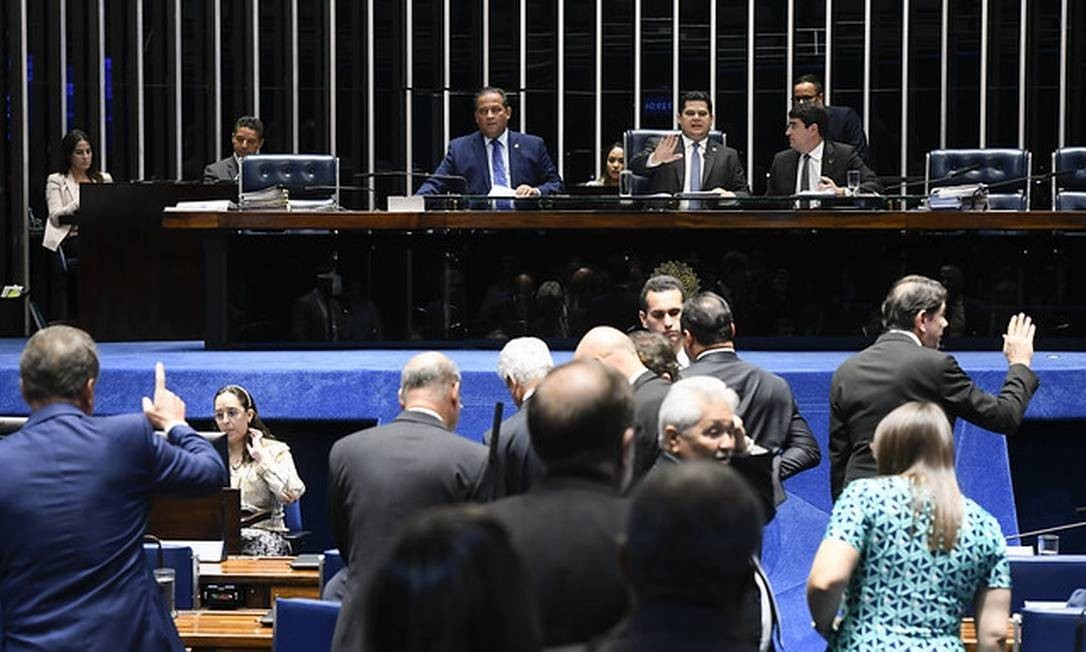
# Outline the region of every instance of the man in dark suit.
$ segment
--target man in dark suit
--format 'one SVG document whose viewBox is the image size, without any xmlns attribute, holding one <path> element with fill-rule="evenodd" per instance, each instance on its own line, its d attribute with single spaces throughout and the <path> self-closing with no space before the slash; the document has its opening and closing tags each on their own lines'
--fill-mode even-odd
<svg viewBox="0 0 1086 652">
<path fill-rule="evenodd" d="M 790 148 L 776 154 L 771 164 L 767 194 L 780 196 L 796 194 L 805 191 L 832 191 L 840 197 L 847 191 L 847 172 L 854 169 L 860 173 L 859 191 L 871 194 L 880 193 L 882 188 L 873 172 L 850 146 L 824 139 L 828 118 L 825 110 L 810 103 L 796 106 L 788 112 L 789 120 L 786 134 L 789 138 Z"/>
<path fill-rule="evenodd" d="M 835 372 L 831 381 L 829 446 L 832 497 L 835 501 L 850 480 L 876 475 L 876 465 L 869 446 L 878 423 L 892 410 L 909 401 L 929 401 L 941 405 L 951 422 L 959 417 L 993 432 L 1012 434 L 1019 426 L 1029 402 L 1040 382 L 1030 367 L 1035 327 L 1028 316 L 1019 313 L 1009 320 L 1003 348 L 1009 367 L 999 395 L 994 396 L 978 388 L 952 357 L 939 351 L 940 340 L 945 327 L 946 289 L 937 281 L 917 274 L 897 280 L 882 305 L 883 320 L 887 331 L 872 345 L 845 361 Z"/>
<path fill-rule="evenodd" d="M 499 430 L 498 459 L 498 484 L 495 488 L 495 497 L 515 495 L 526 492 L 544 473 L 544 465 L 532 447 L 528 429 L 527 406 L 537 387 L 554 365 L 550 351 L 545 342 L 535 337 L 523 337 L 510 340 L 499 353 L 497 372 L 509 391 L 517 410 L 514 414 L 501 422 Z M 492 433 L 489 429 L 483 436 L 484 444 L 489 445 Z"/>
<path fill-rule="evenodd" d="M 671 134 L 648 142 L 646 148 L 631 159 L 630 168 L 636 174 L 650 178 L 650 193 L 670 193 L 712 191 L 726 197 L 749 196 L 749 190 L 743 168 L 736 150 L 711 141 L 707 138 L 714 122 L 712 100 L 708 94 L 700 91 L 691 91 L 682 96 L 678 118 L 681 134 Z"/>
<path fill-rule="evenodd" d="M 579 342 L 573 357 L 579 360 L 596 360 L 612 368 L 626 378 L 633 390 L 635 410 L 634 419 L 635 430 L 633 460 L 626 486 L 627 490 L 639 481 L 653 466 L 659 453 L 657 426 L 660 406 L 672 385 L 647 368 L 641 361 L 635 346 L 628 336 L 614 328 L 607 326 L 600 326 L 590 330 Z"/>
<path fill-rule="evenodd" d="M 425 352 L 412 357 L 403 369 L 398 397 L 403 411 L 391 423 L 350 435 L 337 441 L 330 451 L 328 488 L 331 528 L 346 565 L 346 584 L 341 613 L 336 626 L 333 650 L 360 650 L 363 643 L 363 627 L 357 615 L 363 613 L 362 601 L 368 580 L 389 551 L 401 521 L 429 506 L 471 501 L 488 491 L 483 484 L 487 461 L 487 449 L 454 433 L 460 414 L 460 375 L 455 363 L 439 352 Z"/>
<path fill-rule="evenodd" d="M 0 650 L 183 650 L 163 596 L 143 556 L 142 539 L 147 523 L 149 497 L 156 492 L 212 492 L 227 484 L 226 470 L 218 453 L 185 422 L 185 403 L 166 388 L 164 367 L 156 364 L 154 400 L 143 398 L 144 414 L 92 417 L 99 366 L 94 343 L 84 331 L 65 326 L 54 326 L 38 331 L 27 343 L 20 359 L 20 388 L 32 413 L 23 428 L 0 442 L 0 525 L 7 535 L 0 538 L 0 599 L 3 603 Z M 167 437 L 156 436 L 155 427 L 166 431 Z"/>
<path fill-rule="evenodd" d="M 761 543 L 761 516 L 757 500 L 743 479 L 729 469 L 709 462 L 693 462 L 672 467 L 647 479 L 634 495 L 623 545 L 624 567 L 635 596 L 635 606 L 629 618 L 613 630 L 601 644 L 591 648 L 595 652 L 647 652 L 661 650 L 748 652 L 756 648 L 744 634 L 742 624 L 746 613 L 742 610 L 752 582 L 752 568 L 757 568 L 754 557 Z"/>
<path fill-rule="evenodd" d="M 744 430 L 743 421 L 735 413 L 740 401 L 735 391 L 716 378 L 705 376 L 684 378 L 673 385 L 660 409 L 659 427 L 661 453 L 657 463 L 645 480 L 645 485 L 678 466 L 693 462 L 706 461 L 729 467 L 742 477 L 762 508 L 757 511 L 764 524 L 770 521 L 775 513 L 773 494 L 773 454 L 751 440 Z M 745 645 L 737 649 L 768 650 L 778 618 L 770 585 L 757 560 L 752 558 L 742 595 L 739 622 L 736 629 Z M 721 502 L 732 501 L 736 496 L 726 494 L 717 496 Z"/>
<path fill-rule="evenodd" d="M 686 301 L 683 308 L 682 323 L 685 345 L 692 362 L 684 372 L 684 377 L 709 376 L 719 379 L 738 394 L 740 402 L 736 413 L 742 418 L 746 432 L 756 443 L 774 453 L 779 467 L 774 477 L 780 481 L 819 464 L 822 455 L 806 421 L 800 413 L 788 383 L 781 377 L 738 358 L 733 344 L 736 330 L 731 308 L 723 298 L 713 292 L 704 292 Z M 783 491 L 777 483 L 775 503 L 779 505 L 784 499 Z"/>
<path fill-rule="evenodd" d="M 681 281 L 671 275 L 661 274 L 650 278 L 646 281 L 640 293 L 639 316 L 640 323 L 645 330 L 662 334 L 667 338 L 675 353 L 680 369 L 689 365 L 689 359 L 684 351 L 681 327 L 681 312 L 684 299 L 684 288 Z"/>
<path fill-rule="evenodd" d="M 204 183 L 214 183 L 220 181 L 235 181 L 240 171 L 240 160 L 249 155 L 259 153 L 264 142 L 263 133 L 263 125 L 259 118 L 252 116 L 243 116 L 236 121 L 231 139 L 233 150 L 232 155 L 206 166 L 204 176 Z"/>
<path fill-rule="evenodd" d="M 530 197 L 563 192 L 564 186 L 541 138 L 506 129 L 512 110 L 504 90 L 494 87 L 485 87 L 475 93 L 475 115 L 478 132 L 451 140 L 446 155 L 430 178 L 421 185 L 416 194 L 423 195 L 457 192 L 473 195 L 487 195 L 494 186 L 503 186 L 513 191 L 517 197 Z M 464 177 L 466 183 L 451 179 L 441 177 Z"/>
<path fill-rule="evenodd" d="M 617 540 L 625 525 L 627 502 L 618 493 L 624 449 L 632 438 L 633 401 L 629 383 L 622 375 L 594 361 L 576 360 L 553 370 L 540 384 L 527 410 L 532 443 L 548 469 L 543 478 L 524 494 L 497 501 L 486 508 L 508 529 L 512 542 L 534 577 L 545 646 L 550 647 L 581 643 L 608 630 L 628 612 L 629 602 L 617 555 Z"/>
<path fill-rule="evenodd" d="M 829 116 L 829 123 L 825 136 L 828 140 L 852 146 L 860 158 L 867 161 L 868 157 L 868 144 L 861 120 L 855 110 L 848 106 L 826 105 L 824 101 L 824 88 L 821 80 L 817 75 L 806 74 L 797 78 L 793 86 L 793 101 L 794 105 L 811 104 L 824 108 Z"/>
</svg>

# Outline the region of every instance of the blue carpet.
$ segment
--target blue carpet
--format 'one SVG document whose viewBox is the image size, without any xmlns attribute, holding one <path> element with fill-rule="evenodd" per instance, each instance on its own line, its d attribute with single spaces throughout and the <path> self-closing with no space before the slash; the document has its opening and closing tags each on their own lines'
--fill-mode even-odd
<svg viewBox="0 0 1086 652">
<path fill-rule="evenodd" d="M 190 417 L 210 419 L 214 390 L 227 383 L 241 383 L 254 394 L 263 416 L 269 419 L 320 420 L 351 420 L 375 418 L 385 423 L 398 413 L 396 398 L 400 368 L 415 351 L 204 351 L 200 342 L 150 342 L 142 343 L 104 343 L 99 346 L 102 371 L 97 394 L 97 412 L 104 414 L 138 411 L 141 397 L 153 390 L 153 363 L 161 360 L 166 366 L 169 386 L 186 401 Z M 828 519 L 830 509 L 828 460 L 821 465 L 786 482 L 790 496 L 765 534 L 764 563 L 780 599 L 785 621 L 785 644 L 788 650 L 823 650 L 810 628 L 803 589 L 810 563 Z M 959 421 L 956 430 L 959 475 L 964 492 L 994 514 L 1008 535 L 1018 531 L 1005 439 Z M 828 388 L 833 371 L 851 353 L 845 352 L 741 352 L 742 358 L 783 375 L 792 387 L 801 410 L 826 454 L 829 413 Z M 1086 353 L 1044 352 L 1034 358 L 1042 384 L 1027 413 L 1027 419 L 1048 420 L 1086 418 L 1086 404 L 1081 399 L 1086 386 Z M 505 401 L 507 410 L 513 408 L 495 371 L 496 351 L 451 351 L 463 377 L 463 411 L 459 432 L 477 440 L 489 425 L 495 401 Z M 0 339 L 0 414 L 27 414 L 27 409 L 18 392 L 18 359 L 24 340 Z M 985 390 L 998 392 L 1007 363 L 999 352 L 967 352 L 956 355 L 961 365 Z M 556 352 L 558 363 L 570 359 L 570 352 Z"/>
</svg>

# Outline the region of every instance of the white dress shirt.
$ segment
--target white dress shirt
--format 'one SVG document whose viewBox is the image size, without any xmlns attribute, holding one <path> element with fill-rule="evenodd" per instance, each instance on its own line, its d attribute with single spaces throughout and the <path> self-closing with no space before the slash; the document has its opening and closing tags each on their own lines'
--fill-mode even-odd
<svg viewBox="0 0 1086 652">
<path fill-rule="evenodd" d="M 809 153 L 808 167 L 809 171 L 809 191 L 817 191 L 819 186 L 819 182 L 822 176 L 822 163 L 825 141 L 823 141 Z M 795 184 L 795 193 L 798 194 L 801 190 L 801 180 L 803 171 L 804 159 L 804 155 L 801 154 L 797 168 Z"/>
</svg>

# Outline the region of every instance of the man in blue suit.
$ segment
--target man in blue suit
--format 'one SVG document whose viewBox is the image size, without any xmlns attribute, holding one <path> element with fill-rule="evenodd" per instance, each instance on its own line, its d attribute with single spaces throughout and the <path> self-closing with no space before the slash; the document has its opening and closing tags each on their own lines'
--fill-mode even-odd
<svg viewBox="0 0 1086 652">
<path fill-rule="evenodd" d="M 0 530 L 0 599 L 3 603 L 0 648 L 10 652 L 26 650 L 183 650 L 182 645 L 164 600 L 144 559 L 142 544 L 152 491 L 212 492 L 225 484 L 227 476 L 223 463 L 211 445 L 185 423 L 185 403 L 166 388 L 164 368 L 157 364 L 154 400 L 143 398 L 143 414 L 92 417 L 99 366 L 94 342 L 83 330 L 55 325 L 37 332 L 27 343 L 20 360 L 20 389 L 32 412 L 23 429 L 0 441 Z M 156 427 L 167 431 L 168 439 L 153 434 Z"/>
<path fill-rule="evenodd" d="M 514 191 L 517 197 L 530 197 L 563 192 L 563 184 L 541 138 L 531 135 L 508 130 L 507 126 L 512 111 L 505 93 L 501 88 L 485 87 L 476 92 L 474 116 L 479 132 L 453 139 L 449 144 L 448 152 L 433 174 L 417 191 L 418 195 L 441 194 L 448 192 L 459 192 L 472 195 L 487 195 L 494 186 L 505 186 Z M 459 181 L 454 177 L 461 177 L 466 181 Z"/>
</svg>

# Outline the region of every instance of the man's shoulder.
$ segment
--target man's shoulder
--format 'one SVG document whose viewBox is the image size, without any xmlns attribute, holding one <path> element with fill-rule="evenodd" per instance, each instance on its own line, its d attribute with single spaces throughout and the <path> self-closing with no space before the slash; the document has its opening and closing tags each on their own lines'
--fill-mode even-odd
<svg viewBox="0 0 1086 652">
<path fill-rule="evenodd" d="M 450 148 L 457 148 L 466 146 L 474 142 L 482 140 L 482 135 L 477 131 L 476 131 L 453 138 L 449 143 Z"/>
<path fill-rule="evenodd" d="M 859 122 L 859 115 L 852 107 L 844 105 L 826 105 L 825 107 L 831 119 L 855 120 Z"/>
<path fill-rule="evenodd" d="M 793 149 L 789 147 L 781 150 L 776 153 L 773 158 L 772 163 L 774 165 L 785 162 L 793 158 L 798 159 L 799 154 Z"/>
<path fill-rule="evenodd" d="M 845 158 L 851 158 L 855 152 L 855 147 L 846 143 L 838 141 L 826 140 L 826 144 L 827 154 Z"/>
<path fill-rule="evenodd" d="M 520 132 L 509 130 L 509 139 L 524 146 L 537 147 L 545 147 L 545 142 L 543 138 L 539 136 L 524 132 Z"/>
</svg>

